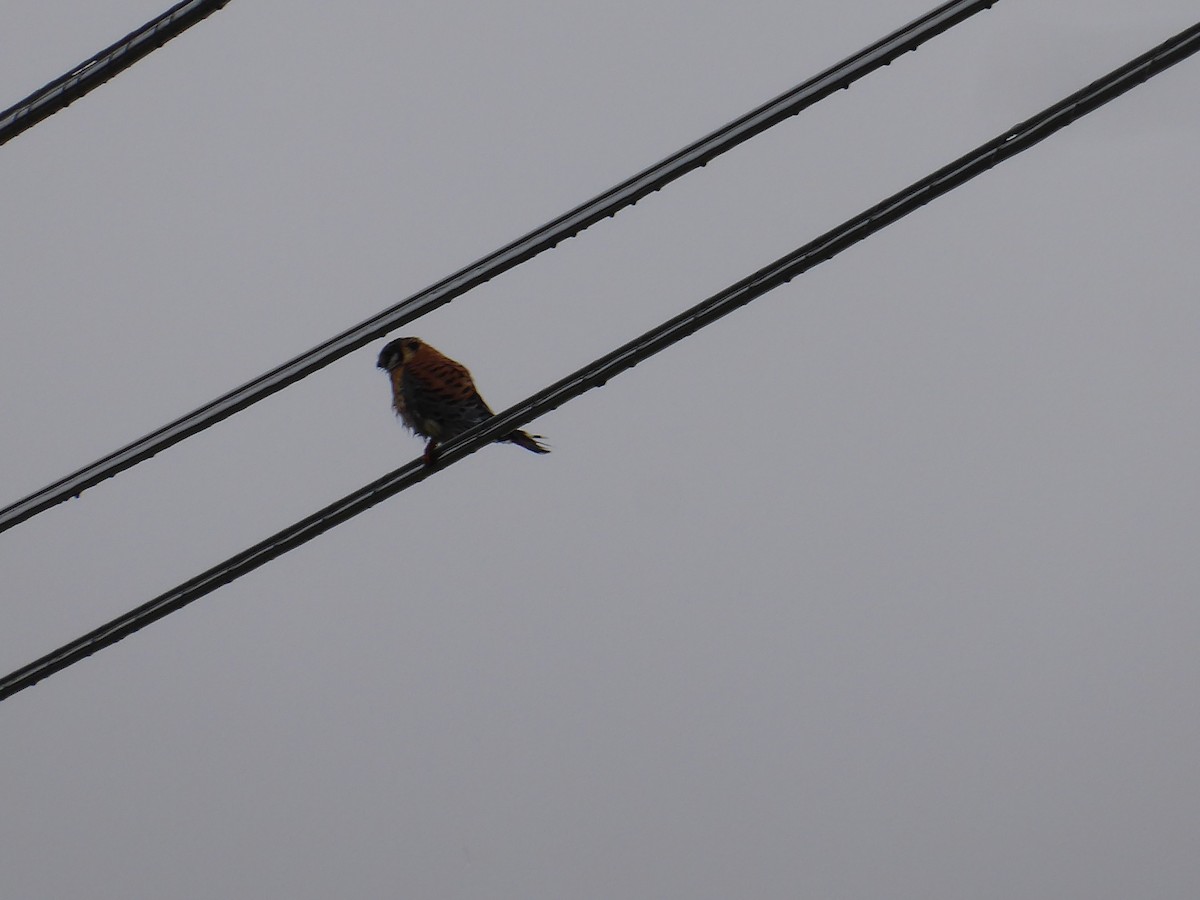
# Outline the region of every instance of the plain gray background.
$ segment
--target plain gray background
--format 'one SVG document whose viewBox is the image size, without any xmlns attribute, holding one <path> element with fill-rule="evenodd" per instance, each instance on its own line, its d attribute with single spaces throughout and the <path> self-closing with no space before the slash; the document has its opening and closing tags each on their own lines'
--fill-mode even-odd
<svg viewBox="0 0 1200 900">
<path fill-rule="evenodd" d="M 298 551 L 0 705 L 0 873 L 6 897 L 1017 898 L 1193 898 L 1200 889 L 1199 424 L 1196 417 L 1200 60 L 1189 61 L 730 318 L 537 422 L 552 456 L 493 446 Z M 218 395 L 494 249 L 925 12 L 934 0 L 315 3 L 240 0 L 0 151 L 5 321 L 0 333 L 1 501 L 6 504 Z M 999 0 L 994 8 L 653 197 L 407 328 L 470 366 L 492 406 L 502 408 L 763 265 L 1193 23 L 1193 0 Z M 3 671 L 20 666 L 418 455 L 422 446 L 393 419 L 375 345 L 0 538 Z M 164 9 L 163 0 L 6 0 L 0 7 L 0 105 L 13 102 Z"/>
</svg>

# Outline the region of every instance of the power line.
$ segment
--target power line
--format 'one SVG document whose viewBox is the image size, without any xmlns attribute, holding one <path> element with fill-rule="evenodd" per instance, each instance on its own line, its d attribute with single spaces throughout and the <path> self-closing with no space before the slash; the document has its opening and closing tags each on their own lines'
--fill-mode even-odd
<svg viewBox="0 0 1200 900">
<path fill-rule="evenodd" d="M 491 441 L 582 394 L 844 250 L 927 203 L 1037 143 L 1156 74 L 1200 50 L 1199 23 L 1092 84 L 728 288 L 523 401 L 443 446 L 436 470 L 415 460 L 139 607 L 0 680 L 1 700 L 88 656 L 251 571 L 469 455 Z"/>
<path fill-rule="evenodd" d="M 230 0 L 184 0 L 115 43 L 101 51 L 0 114 L 0 146 L 99 86 L 198 22 L 225 6 Z"/>
<path fill-rule="evenodd" d="M 561 216 L 431 286 L 136 441 L 0 510 L 0 533 L 69 498 L 264 399 L 393 330 L 445 304 L 464 293 L 588 228 L 747 140 L 879 68 L 967 18 L 994 5 L 999 0 L 955 0 L 942 5 L 823 72 Z"/>
</svg>

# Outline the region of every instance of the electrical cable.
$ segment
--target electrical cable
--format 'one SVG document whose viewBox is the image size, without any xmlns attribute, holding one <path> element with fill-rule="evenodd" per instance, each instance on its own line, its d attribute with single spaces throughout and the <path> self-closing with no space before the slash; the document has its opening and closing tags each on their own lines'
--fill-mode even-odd
<svg viewBox="0 0 1200 900">
<path fill-rule="evenodd" d="M 0 510 L 0 533 L 137 464 L 248 407 L 506 271 L 573 236 L 756 135 L 850 84 L 971 16 L 993 6 L 998 0 L 955 0 L 942 5 L 823 72 L 561 216 L 412 296 L 132 443 Z"/>
<path fill-rule="evenodd" d="M 181 33 L 226 5 L 230 0 L 184 0 L 115 43 L 101 51 L 0 114 L 0 146 L 57 112 L 129 67 Z"/>
<path fill-rule="evenodd" d="M 0 679 L 0 700 L 34 684 L 230 582 L 469 455 L 486 444 L 591 389 L 822 262 L 1002 162 L 1031 147 L 1081 117 L 1200 50 L 1200 28 L 1197 24 L 1042 112 L 706 300 L 442 446 L 435 469 L 415 460 L 122 616 Z"/>
</svg>

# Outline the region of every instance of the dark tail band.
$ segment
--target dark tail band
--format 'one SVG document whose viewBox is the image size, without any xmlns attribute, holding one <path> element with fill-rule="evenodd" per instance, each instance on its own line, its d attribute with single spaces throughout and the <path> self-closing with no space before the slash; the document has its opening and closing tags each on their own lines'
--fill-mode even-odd
<svg viewBox="0 0 1200 900">
<path fill-rule="evenodd" d="M 532 452 L 540 454 L 545 454 L 551 452 L 548 448 L 538 442 L 538 438 L 542 436 L 531 435 L 524 431 L 515 431 L 503 439 L 518 445 Z"/>
</svg>

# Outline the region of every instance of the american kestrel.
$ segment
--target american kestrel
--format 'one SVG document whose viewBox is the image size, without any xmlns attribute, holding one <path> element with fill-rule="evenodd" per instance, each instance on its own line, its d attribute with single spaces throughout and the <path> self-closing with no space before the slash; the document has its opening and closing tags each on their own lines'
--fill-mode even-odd
<svg viewBox="0 0 1200 900">
<path fill-rule="evenodd" d="M 402 337 L 389 342 L 380 352 L 376 366 L 387 371 L 391 379 L 394 409 L 406 426 L 418 435 L 429 439 L 423 457 L 427 466 L 436 461 L 438 445 L 491 418 L 494 414 L 479 394 L 467 369 L 416 337 Z M 550 451 L 538 442 L 538 437 L 517 429 L 496 440 L 511 442 L 535 453 L 544 454 Z"/>
</svg>

